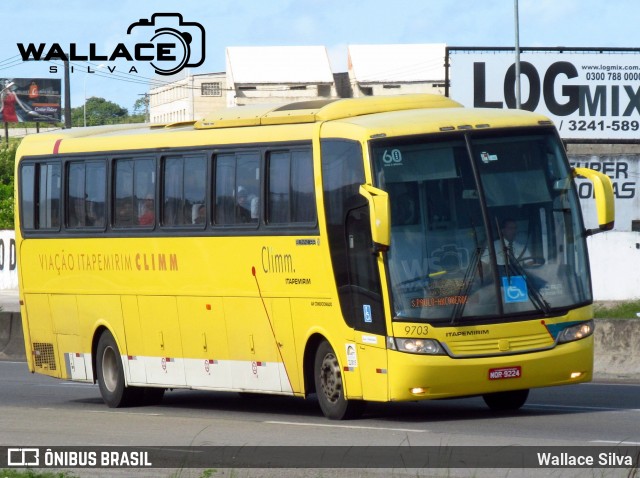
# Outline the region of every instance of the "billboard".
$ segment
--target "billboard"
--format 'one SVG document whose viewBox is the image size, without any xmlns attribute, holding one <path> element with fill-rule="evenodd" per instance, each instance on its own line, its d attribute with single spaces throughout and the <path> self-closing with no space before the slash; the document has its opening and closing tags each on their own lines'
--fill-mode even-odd
<svg viewBox="0 0 640 478">
<path fill-rule="evenodd" d="M 9 122 L 59 122 L 61 118 L 61 79 L 25 78 L 0 78 L 0 121 Z"/>
<path fill-rule="evenodd" d="M 543 49 L 525 48 L 520 55 L 521 83 L 521 108 L 537 112 L 552 118 L 563 139 L 624 141 L 636 140 L 640 132 L 640 49 L 591 50 L 579 49 Z M 449 47 L 449 59 L 450 97 L 469 107 L 516 108 L 516 90 L 515 57 L 513 48 L 466 49 L 462 47 Z"/>
</svg>

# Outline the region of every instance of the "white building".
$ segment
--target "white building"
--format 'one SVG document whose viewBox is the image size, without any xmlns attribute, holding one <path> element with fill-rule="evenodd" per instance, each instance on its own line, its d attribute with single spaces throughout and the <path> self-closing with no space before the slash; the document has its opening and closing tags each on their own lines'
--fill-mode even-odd
<svg viewBox="0 0 640 478">
<path fill-rule="evenodd" d="M 226 73 L 215 73 L 188 75 L 184 78 L 163 86 L 150 89 L 149 94 L 149 115 L 151 123 L 170 123 L 203 119 L 213 110 L 226 107 Z"/>
<path fill-rule="evenodd" d="M 348 69 L 353 97 L 421 93 L 444 94 L 445 78 L 445 44 L 389 44 L 385 45 L 348 45 Z"/>
<path fill-rule="evenodd" d="M 152 123 L 167 123 L 202 119 L 217 108 L 258 104 L 275 104 L 318 99 L 420 93 L 444 94 L 445 70 L 445 44 L 397 44 L 393 45 L 348 45 L 348 73 L 333 73 L 326 48 L 322 46 L 286 46 L 228 47 L 225 52 L 226 72 L 190 75 L 161 87 L 150 89 L 150 119 Z"/>
<path fill-rule="evenodd" d="M 338 98 L 334 79 L 325 46 L 265 46 L 263 47 L 227 47 L 226 52 L 226 70 L 228 90 L 227 95 L 227 106 L 237 106 L 262 103 L 281 103 L 324 98 Z"/>
</svg>

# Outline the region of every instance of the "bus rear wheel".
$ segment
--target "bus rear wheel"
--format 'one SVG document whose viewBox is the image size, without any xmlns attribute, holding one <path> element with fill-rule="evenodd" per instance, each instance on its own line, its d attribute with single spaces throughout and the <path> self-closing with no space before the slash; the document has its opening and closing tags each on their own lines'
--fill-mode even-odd
<svg viewBox="0 0 640 478">
<path fill-rule="evenodd" d="M 344 386 L 342 375 L 337 357 L 331 346 L 327 341 L 323 341 L 318 348 L 316 352 L 314 367 L 315 387 L 320 407 L 323 413 L 327 418 L 337 420 L 356 418 L 361 415 L 364 407 L 364 402 L 355 400 L 347 400 L 344 395 Z"/>
<path fill-rule="evenodd" d="M 105 403 L 111 408 L 116 408 L 134 404 L 139 399 L 141 390 L 130 387 L 126 387 L 123 367 L 119 349 L 112 334 L 108 331 L 104 331 L 100 337 L 96 352 L 96 360 L 97 378 L 101 395 Z"/>
<path fill-rule="evenodd" d="M 487 406 L 494 411 L 514 411 L 519 409 L 523 406 L 527 399 L 529 394 L 528 388 L 523 390 L 509 391 L 492 393 L 483 395 L 483 398 Z"/>
</svg>

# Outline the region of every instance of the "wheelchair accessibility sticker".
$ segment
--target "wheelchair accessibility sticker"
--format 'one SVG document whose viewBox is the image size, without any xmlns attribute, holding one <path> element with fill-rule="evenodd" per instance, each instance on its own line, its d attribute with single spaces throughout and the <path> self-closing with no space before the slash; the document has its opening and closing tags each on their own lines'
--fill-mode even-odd
<svg viewBox="0 0 640 478">
<path fill-rule="evenodd" d="M 504 302 L 509 303 L 526 302 L 528 299 L 528 293 L 526 281 L 523 276 L 511 276 L 509 277 L 503 276 L 502 281 L 504 297 Z"/>
</svg>

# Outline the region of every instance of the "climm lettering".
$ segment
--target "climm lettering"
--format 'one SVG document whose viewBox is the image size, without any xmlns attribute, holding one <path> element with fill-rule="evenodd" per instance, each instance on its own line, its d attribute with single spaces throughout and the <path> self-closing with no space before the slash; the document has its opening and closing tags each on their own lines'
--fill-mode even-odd
<svg viewBox="0 0 640 478">
<path fill-rule="evenodd" d="M 264 246 L 261 251 L 261 261 L 264 274 L 265 273 L 291 273 L 295 272 L 292 255 L 288 254 L 282 254 L 274 252 L 273 248 Z"/>
<path fill-rule="evenodd" d="M 148 253 L 137 253 L 135 256 L 135 265 L 138 271 L 178 271 L 178 259 L 177 254 L 166 254 L 158 253 L 160 254 Z"/>
</svg>

